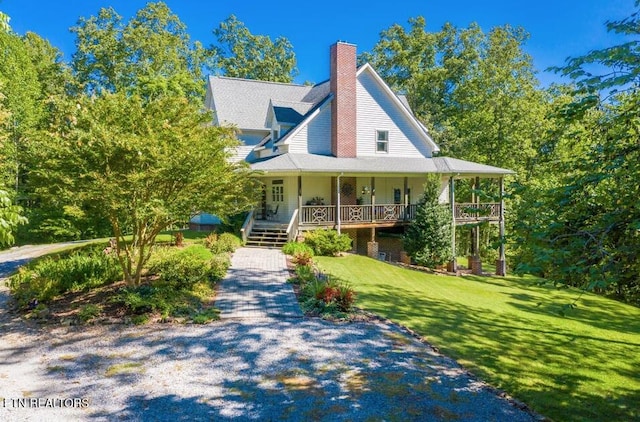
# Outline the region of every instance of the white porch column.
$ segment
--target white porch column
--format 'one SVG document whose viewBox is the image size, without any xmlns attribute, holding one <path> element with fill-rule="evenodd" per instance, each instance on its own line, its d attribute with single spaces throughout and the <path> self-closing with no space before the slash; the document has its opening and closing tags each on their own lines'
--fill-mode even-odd
<svg viewBox="0 0 640 422">
<path fill-rule="evenodd" d="M 340 205 L 341 202 L 340 199 L 341 194 L 340 189 L 340 179 L 343 175 L 343 173 L 337 176 L 336 181 L 336 225 L 338 234 L 341 234 L 341 226 Z"/>
<path fill-rule="evenodd" d="M 504 177 L 500 177 L 500 213 L 499 220 L 500 252 L 500 256 L 496 263 L 496 274 L 502 276 L 506 276 L 506 267 L 505 244 L 505 227 L 504 204 Z"/>
<path fill-rule="evenodd" d="M 450 261 L 448 270 L 451 272 L 456 272 L 457 270 L 456 248 L 455 237 L 456 226 L 455 211 L 455 180 L 453 176 L 451 176 L 449 182 L 449 186 L 450 202 L 452 217 L 452 225 L 451 244 L 452 260 Z"/>
<path fill-rule="evenodd" d="M 300 174 L 298 177 L 298 223 L 300 224 L 302 220 L 302 177 Z"/>
<path fill-rule="evenodd" d="M 376 200 L 375 191 L 375 177 L 371 177 L 371 218 L 372 222 L 376 222 L 375 207 Z"/>
<path fill-rule="evenodd" d="M 404 210 L 403 215 L 404 213 L 403 219 L 406 220 L 408 219 L 408 207 L 409 203 L 408 182 L 408 177 L 404 177 L 404 181 L 403 192 L 404 196 L 403 198 Z"/>
</svg>

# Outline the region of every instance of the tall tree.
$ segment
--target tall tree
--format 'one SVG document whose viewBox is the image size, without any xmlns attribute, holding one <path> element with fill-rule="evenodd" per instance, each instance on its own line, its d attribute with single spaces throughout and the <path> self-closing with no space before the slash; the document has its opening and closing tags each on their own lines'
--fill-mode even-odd
<svg viewBox="0 0 640 422">
<path fill-rule="evenodd" d="M 0 31 L 4 32 L 8 32 L 7 33 L 11 31 L 11 28 L 9 23 L 10 21 L 10 17 L 1 11 L 0 12 Z"/>
<path fill-rule="evenodd" d="M 42 135 L 39 159 L 44 164 L 35 171 L 43 196 L 81 207 L 108 220 L 118 243 L 117 251 L 127 282 L 134 284 L 140 283 L 143 267 L 150 255 L 157 235 L 173 224 L 186 221 L 198 211 L 206 210 L 222 217 L 247 209 L 253 198 L 252 183 L 247 166 L 230 162 L 230 150 L 237 143 L 233 130 L 210 126 L 211 115 L 181 96 L 161 95 L 149 100 L 141 95 L 119 92 L 78 99 L 76 104 L 70 104 L 66 114 L 67 123 L 56 126 Z"/>
<path fill-rule="evenodd" d="M 369 61 L 396 90 L 405 92 L 416 115 L 430 127 L 444 154 L 511 168 L 523 176 L 530 160 L 536 155 L 537 141 L 545 129 L 544 121 L 546 100 L 538 89 L 531 58 L 521 49 L 528 36 L 523 29 L 508 26 L 496 27 L 486 34 L 474 23 L 465 30 L 446 23 L 439 32 L 427 32 L 424 17 L 409 19 L 409 30 L 398 24 L 381 33 L 381 38 L 371 52 L 362 54 L 359 61 Z"/>
<path fill-rule="evenodd" d="M 0 32 L 0 83 L 4 95 L 1 100 L 4 106 L 11 114 L 10 118 L 5 120 L 4 129 L 7 137 L 0 152 L 4 158 L 0 165 L 0 184 L 4 184 L 10 191 L 13 198 L 24 199 L 23 175 L 27 168 L 25 160 L 29 157 L 28 147 L 29 133 L 45 122 L 46 118 L 46 110 L 47 96 L 44 92 L 39 73 L 37 63 L 45 63 L 46 59 L 42 57 L 36 57 L 30 47 L 29 39 L 34 40 L 36 36 L 32 34 L 29 38 L 10 33 Z"/>
<path fill-rule="evenodd" d="M 624 20 L 607 22 L 608 30 L 627 35 L 631 39 L 620 45 L 591 52 L 581 57 L 569 59 L 563 73 L 575 77 L 577 89 L 573 94 L 573 100 L 560 105 L 558 115 L 574 142 L 580 144 L 580 150 L 563 155 L 562 144 L 552 143 L 548 149 L 559 158 L 552 168 L 561 175 L 557 183 L 540 190 L 538 199 L 531 209 L 539 217 L 530 220 L 526 228 L 530 233 L 530 256 L 522 262 L 521 271 L 541 271 L 558 282 L 600 291 L 640 305 L 640 284 L 637 276 L 640 269 L 640 210 L 637 199 L 640 194 L 640 92 L 640 16 L 637 10 Z M 596 63 L 610 70 L 598 75 L 591 74 L 590 65 Z M 636 1 L 636 8 L 640 7 L 640 1 Z"/>
<path fill-rule="evenodd" d="M 8 191 L 4 190 L 0 182 L 0 247 L 11 245 L 14 241 L 14 234 L 18 225 L 26 223 L 26 219 L 21 214 L 21 208 L 13 204 L 12 197 Z M 3 155 L 4 148 L 3 147 L 8 137 L 3 129 L 7 120 L 9 120 L 10 114 L 4 108 L 2 102 L 0 102 L 0 164 L 6 159 Z M 0 86 L 0 100 L 2 100 L 2 91 Z"/>
<path fill-rule="evenodd" d="M 76 28 L 78 51 L 72 62 L 73 71 L 82 85 L 77 95 L 57 102 L 56 121 L 40 133 L 37 159 L 41 164 L 33 172 L 41 195 L 48 200 L 57 201 L 72 213 L 87 212 L 108 221 L 117 242 L 117 254 L 127 281 L 132 284 L 140 284 L 143 265 L 149 258 L 157 235 L 172 224 L 186 221 L 198 211 L 212 212 L 222 217 L 247 209 L 253 198 L 253 180 L 246 165 L 229 162 L 230 152 L 237 144 L 234 130 L 210 126 L 212 116 L 203 110 L 201 68 L 204 50 L 197 44 L 190 44 L 184 25 L 163 3 L 150 3 L 125 25 L 113 9 L 102 9 L 97 17 L 81 19 Z"/>
<path fill-rule="evenodd" d="M 280 36 L 273 42 L 269 36 L 252 34 L 246 26 L 232 14 L 216 28 L 213 32 L 217 40 L 216 44 L 210 46 L 209 53 L 215 58 L 217 67 L 225 76 L 288 83 L 298 74 L 295 56 L 292 45 L 287 38 Z"/>
<path fill-rule="evenodd" d="M 414 112 L 428 127 L 441 148 L 442 154 L 512 169 L 517 172 L 512 181 L 525 182 L 536 175 L 538 153 L 551 126 L 547 116 L 549 109 L 549 97 L 538 88 L 532 61 L 522 48 L 528 36 L 524 30 L 507 25 L 494 28 L 485 34 L 476 23 L 462 30 L 446 23 L 439 31 L 427 31 L 425 19 L 418 17 L 409 20 L 409 28 L 397 24 L 382 32 L 381 38 L 371 52 L 360 55 L 360 62 L 369 61 L 394 89 L 405 93 Z M 498 197 L 498 184 L 483 183 L 481 193 L 486 197 Z M 515 212 L 524 204 L 521 200 L 524 195 L 507 198 L 507 206 Z M 494 243 L 488 236 L 482 243 L 483 254 L 489 252 Z M 458 191 L 461 199 L 470 194 L 469 186 L 465 185 Z M 497 231 L 483 230 L 484 235 L 497 235 Z M 463 239 L 456 243 L 463 246 L 470 244 Z M 468 237 L 463 227 L 458 233 Z M 514 227 L 508 227 L 508 232 L 512 232 Z M 510 185 L 508 191 L 514 191 Z"/>
<path fill-rule="evenodd" d="M 147 97 L 165 94 L 175 94 L 184 95 L 195 101 L 201 102 L 204 93 L 203 66 L 207 64 L 205 50 L 198 42 L 192 44 L 186 27 L 164 2 L 149 3 L 127 22 L 112 8 L 101 9 L 97 16 L 79 19 L 77 25 L 71 29 L 76 35 L 76 52 L 73 56 L 72 65 L 77 78 L 87 92 L 92 93 L 116 92 L 120 91 L 135 92 Z"/>
<path fill-rule="evenodd" d="M 0 178 L 13 199 L 24 207 L 30 223 L 20 227 L 18 234 L 19 240 L 54 240 L 54 238 L 77 238 L 76 230 L 69 230 L 73 225 L 64 214 L 63 209 L 52 202 L 44 203 L 34 196 L 33 187 L 29 179 L 29 169 L 38 164 L 32 160 L 36 156 L 32 153 L 31 142 L 34 132 L 48 126 L 56 107 L 56 102 L 65 97 L 71 81 L 68 68 L 62 61 L 60 52 L 39 36 L 33 33 L 28 33 L 22 36 L 12 33 L 0 33 L 0 54 L 4 57 L 0 62 L 0 80 L 5 97 L 2 101 L 11 115 L 4 126 L 8 138 L 0 148 Z M 52 238 L 51 234 L 59 235 Z"/>
</svg>

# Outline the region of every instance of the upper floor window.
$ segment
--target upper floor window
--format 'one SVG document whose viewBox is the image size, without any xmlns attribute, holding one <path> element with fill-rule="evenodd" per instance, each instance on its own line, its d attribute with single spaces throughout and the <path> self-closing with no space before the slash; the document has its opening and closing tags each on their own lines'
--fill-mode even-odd
<svg viewBox="0 0 640 422">
<path fill-rule="evenodd" d="M 389 133 L 388 131 L 384 130 L 377 130 L 376 133 L 376 152 L 387 153 L 388 153 Z"/>
</svg>

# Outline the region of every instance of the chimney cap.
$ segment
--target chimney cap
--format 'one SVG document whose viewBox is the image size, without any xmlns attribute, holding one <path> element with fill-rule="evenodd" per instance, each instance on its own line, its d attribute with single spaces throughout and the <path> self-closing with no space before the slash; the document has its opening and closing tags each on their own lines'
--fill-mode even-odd
<svg viewBox="0 0 640 422">
<path fill-rule="evenodd" d="M 339 40 L 335 42 L 335 45 L 341 44 L 356 47 L 356 44 L 345 41 Z"/>
</svg>

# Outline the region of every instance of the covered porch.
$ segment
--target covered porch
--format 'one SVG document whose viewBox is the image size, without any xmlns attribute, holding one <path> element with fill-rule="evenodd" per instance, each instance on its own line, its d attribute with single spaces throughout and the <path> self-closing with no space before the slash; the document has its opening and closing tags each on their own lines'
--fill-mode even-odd
<svg viewBox="0 0 640 422">
<path fill-rule="evenodd" d="M 336 176 L 301 175 L 295 176 L 274 176 L 262 178 L 263 184 L 262 200 L 256 212 L 256 219 L 288 224 L 295 213 L 296 223 L 300 229 L 327 228 L 338 228 L 343 226 L 380 227 L 401 226 L 409 223 L 415 218 L 418 202 L 423 194 L 423 185 L 426 175 L 415 175 L 400 177 L 393 175 L 365 176 L 347 175 L 343 173 Z M 442 175 L 439 201 L 443 204 L 452 204 L 452 220 L 458 225 L 476 223 L 486 221 L 499 223 L 502 207 L 502 202 L 480 202 L 480 195 L 472 196 L 470 202 L 457 202 L 450 194 L 456 190 L 455 185 L 469 179 L 473 190 L 480 177 L 448 176 Z"/>
<path fill-rule="evenodd" d="M 384 157 L 342 158 L 328 156 L 288 153 L 252 164 L 252 168 L 262 173 L 260 177 L 264 187 L 260 203 L 252 218 L 288 225 L 287 233 L 290 237 L 307 230 L 318 228 L 331 228 L 351 234 L 355 230 L 370 230 L 372 248 L 367 248 L 369 255 L 377 257 L 376 229 L 396 227 L 400 230 L 416 218 L 417 204 L 424 192 L 423 185 L 428 174 L 438 174 L 441 181 L 438 198 L 440 203 L 449 205 L 454 229 L 451 244 L 452 257 L 456 256 L 455 226 L 472 225 L 473 237 L 471 256 L 479 268 L 479 223 L 487 222 L 500 227 L 500 238 L 504 239 L 504 177 L 513 173 L 509 170 L 446 157 L 418 158 Z M 504 245 L 502 241 L 496 273 L 505 274 Z M 480 187 L 481 179 L 493 179 L 491 193 L 487 194 Z M 454 257 L 449 267 L 453 272 L 457 266 Z"/>
</svg>

